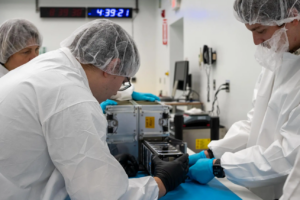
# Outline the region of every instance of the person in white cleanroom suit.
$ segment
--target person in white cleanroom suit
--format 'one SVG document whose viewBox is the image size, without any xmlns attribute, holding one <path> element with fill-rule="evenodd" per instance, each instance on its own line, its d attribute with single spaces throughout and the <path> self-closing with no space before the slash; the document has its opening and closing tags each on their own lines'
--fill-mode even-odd
<svg viewBox="0 0 300 200">
<path fill-rule="evenodd" d="M 110 153 L 106 141 L 106 132 L 107 122 L 98 103 L 105 100 L 116 93 L 124 81 L 135 75 L 139 68 L 140 63 L 138 51 L 131 37 L 119 25 L 107 20 L 95 20 L 77 29 L 73 34 L 61 43 L 61 48 L 55 51 L 48 52 L 13 70 L 0 79 L 0 173 L 13 185 L 26 193 L 21 199 L 64 199 L 68 194 L 72 200 L 81 199 L 157 199 L 183 182 L 188 171 L 188 156 L 185 155 L 172 162 L 165 162 L 159 159 L 154 158 L 154 177 L 149 177 L 129 179 L 121 165 Z M 13 195 L 3 199 L 17 199 L 17 197 Z M 4 190 L 0 187 L 0 194 L 6 194 Z"/>
<path fill-rule="evenodd" d="M 279 199 L 282 200 L 299 200 L 300 194 L 300 152 L 299 150 L 297 158 L 295 162 L 294 167 L 288 177 L 283 189 L 283 196 Z"/>
<path fill-rule="evenodd" d="M 248 114 L 248 120 L 240 121 L 234 124 L 229 130 L 225 138 L 218 141 L 213 141 L 208 145 L 210 150 L 201 152 L 200 153 L 190 157 L 190 172 L 191 178 L 203 182 L 201 175 L 213 173 L 202 170 L 203 165 L 212 166 L 211 162 L 220 162 L 227 178 L 234 183 L 247 187 L 264 200 L 281 198 L 283 186 L 288 175 L 291 171 L 295 162 L 300 143 L 300 30 L 300 0 L 235 0 L 234 5 L 235 17 L 247 26 L 245 27 L 252 32 L 255 45 L 258 45 L 255 57 L 262 67 L 262 71 L 255 86 L 254 93 L 253 108 Z M 206 182 L 212 179 L 213 175 L 204 181 Z M 213 157 L 210 162 L 205 159 Z M 194 172 L 198 169 L 198 173 Z"/>
<path fill-rule="evenodd" d="M 30 22 L 26 20 L 20 19 L 12 19 L 6 21 L 0 25 L 0 78 L 6 74 L 10 71 L 28 62 L 39 54 L 39 49 L 42 44 L 42 38 L 37 28 Z"/>
<path fill-rule="evenodd" d="M 10 71 L 28 62 L 39 54 L 39 49 L 42 44 L 42 38 L 39 32 L 35 26 L 30 22 L 26 20 L 20 19 L 11 19 L 6 21 L 0 25 L 0 78 L 6 74 Z M 7 197 L 14 196 L 18 199 L 22 199 L 25 195 L 25 191 L 20 189 L 12 184 L 4 177 L 0 174 L 0 187 L 5 192 L 1 194 L 1 198 L 6 199 Z"/>
</svg>

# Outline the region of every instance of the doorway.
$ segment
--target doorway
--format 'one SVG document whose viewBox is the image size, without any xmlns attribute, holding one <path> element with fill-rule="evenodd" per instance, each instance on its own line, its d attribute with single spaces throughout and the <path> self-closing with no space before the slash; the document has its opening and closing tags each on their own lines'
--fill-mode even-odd
<svg viewBox="0 0 300 200">
<path fill-rule="evenodd" d="M 172 96 L 173 84 L 174 80 L 174 76 L 175 62 L 184 60 L 184 22 L 183 18 L 180 19 L 170 25 L 170 68 L 169 66 L 170 76 L 169 91 Z M 182 95 L 182 92 L 177 91 L 176 94 L 175 98 Z"/>
</svg>

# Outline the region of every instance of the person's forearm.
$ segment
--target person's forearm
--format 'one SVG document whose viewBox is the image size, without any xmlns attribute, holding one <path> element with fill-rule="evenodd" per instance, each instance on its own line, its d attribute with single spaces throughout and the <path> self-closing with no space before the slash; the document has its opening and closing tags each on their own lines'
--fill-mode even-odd
<svg viewBox="0 0 300 200">
<path fill-rule="evenodd" d="M 166 189 L 163 183 L 160 178 L 156 177 L 154 177 L 155 180 L 158 186 L 159 190 L 159 194 L 158 198 L 159 198 L 163 197 L 166 193 Z"/>
</svg>

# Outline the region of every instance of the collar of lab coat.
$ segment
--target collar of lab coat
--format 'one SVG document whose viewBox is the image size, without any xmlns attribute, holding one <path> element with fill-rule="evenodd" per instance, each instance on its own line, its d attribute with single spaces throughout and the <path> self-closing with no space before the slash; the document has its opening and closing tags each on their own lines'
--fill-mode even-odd
<svg viewBox="0 0 300 200">
<path fill-rule="evenodd" d="M 4 66 L 0 64 L 0 77 L 2 77 L 3 76 L 9 72 Z"/>
<path fill-rule="evenodd" d="M 69 59 L 72 63 L 74 68 L 76 69 L 76 71 L 82 75 L 85 86 L 91 91 L 90 87 L 89 86 L 88 78 L 87 78 L 86 74 L 81 65 L 78 61 L 72 54 L 68 48 L 64 47 L 60 48 L 60 49 Z"/>
</svg>

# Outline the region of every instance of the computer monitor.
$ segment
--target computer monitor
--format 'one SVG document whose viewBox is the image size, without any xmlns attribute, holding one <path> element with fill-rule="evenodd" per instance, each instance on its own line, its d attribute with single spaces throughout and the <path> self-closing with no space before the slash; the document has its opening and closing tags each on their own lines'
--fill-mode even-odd
<svg viewBox="0 0 300 200">
<path fill-rule="evenodd" d="M 177 90 L 187 91 L 186 90 L 186 89 L 189 79 L 189 74 L 188 76 L 189 68 L 189 62 L 187 61 L 179 61 L 175 63 L 174 79 L 173 86 L 172 96 L 174 99 L 176 91 Z"/>
<path fill-rule="evenodd" d="M 177 80 L 178 82 L 176 89 L 178 90 L 182 90 L 185 91 L 186 89 L 189 78 L 189 62 L 187 61 L 179 61 L 175 63 L 174 80 L 173 84 L 174 86 Z"/>
</svg>

